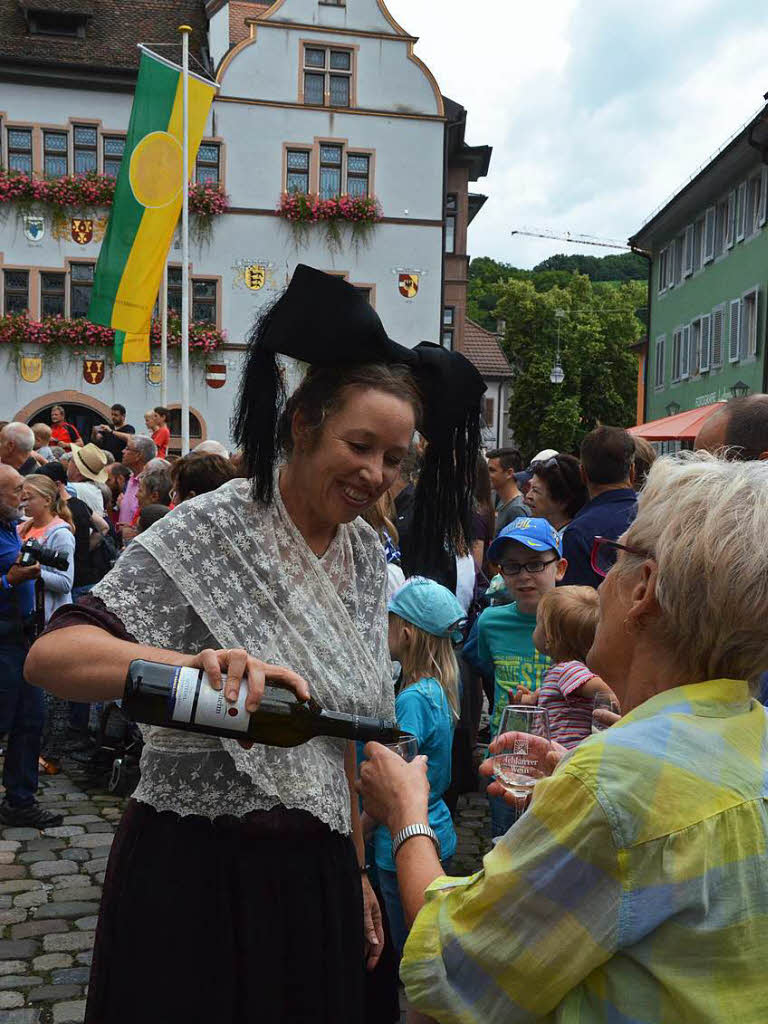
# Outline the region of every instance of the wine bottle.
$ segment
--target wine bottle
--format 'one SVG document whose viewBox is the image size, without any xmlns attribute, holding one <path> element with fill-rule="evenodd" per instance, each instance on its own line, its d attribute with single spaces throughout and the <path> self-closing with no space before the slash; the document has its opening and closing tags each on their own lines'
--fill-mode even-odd
<svg viewBox="0 0 768 1024">
<path fill-rule="evenodd" d="M 231 703 L 225 699 L 223 690 L 216 691 L 211 686 L 203 669 L 176 666 L 135 659 L 129 666 L 123 700 L 123 710 L 137 722 L 282 747 L 296 746 L 320 735 L 356 740 L 395 743 L 407 737 L 394 721 L 347 714 L 324 709 L 312 699 L 302 703 L 286 691 L 285 699 L 276 699 L 274 689 L 264 696 L 255 712 L 246 712 L 247 683 L 242 681 L 237 701 Z"/>
</svg>

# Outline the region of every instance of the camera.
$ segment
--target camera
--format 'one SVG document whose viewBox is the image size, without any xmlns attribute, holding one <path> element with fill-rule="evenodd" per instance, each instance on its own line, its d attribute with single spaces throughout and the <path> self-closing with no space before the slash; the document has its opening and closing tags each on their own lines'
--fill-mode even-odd
<svg viewBox="0 0 768 1024">
<path fill-rule="evenodd" d="M 47 567 L 64 571 L 68 569 L 69 563 L 67 556 L 52 548 L 44 546 L 33 538 L 24 542 L 21 546 L 21 556 L 19 562 L 22 566 L 28 566 L 38 563 Z"/>
</svg>

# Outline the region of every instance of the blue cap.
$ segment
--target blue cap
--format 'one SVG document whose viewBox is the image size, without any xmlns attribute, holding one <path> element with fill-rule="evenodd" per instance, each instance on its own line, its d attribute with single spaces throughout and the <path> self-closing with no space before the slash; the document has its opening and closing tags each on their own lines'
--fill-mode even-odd
<svg viewBox="0 0 768 1024">
<path fill-rule="evenodd" d="M 397 591 L 389 601 L 388 610 L 428 633 L 440 637 L 449 638 L 459 643 L 464 637 L 460 627 L 466 620 L 466 613 L 452 592 L 437 582 L 423 577 L 412 577 Z"/>
<path fill-rule="evenodd" d="M 498 561 L 504 541 L 509 540 L 518 542 L 535 551 L 554 550 L 560 557 L 562 553 L 562 544 L 560 535 L 545 518 L 531 518 L 519 517 L 502 529 L 488 549 L 487 557 L 492 561 Z"/>
</svg>

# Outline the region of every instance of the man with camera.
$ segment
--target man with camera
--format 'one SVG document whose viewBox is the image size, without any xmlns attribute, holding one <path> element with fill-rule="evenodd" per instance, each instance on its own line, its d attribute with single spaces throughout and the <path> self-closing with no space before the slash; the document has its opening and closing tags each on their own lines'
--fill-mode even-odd
<svg viewBox="0 0 768 1024">
<path fill-rule="evenodd" d="M 21 544 L 15 527 L 23 512 L 20 507 L 23 477 L 10 465 L 0 465 L 0 733 L 7 734 L 3 779 L 5 798 L 0 807 L 0 825 L 43 829 L 61 824 L 62 816 L 45 810 L 37 803 L 38 767 L 44 718 L 44 692 L 24 681 L 23 664 L 29 647 L 34 638 L 35 622 L 35 581 L 40 575 L 40 564 L 20 565 L 19 560 Z"/>
</svg>

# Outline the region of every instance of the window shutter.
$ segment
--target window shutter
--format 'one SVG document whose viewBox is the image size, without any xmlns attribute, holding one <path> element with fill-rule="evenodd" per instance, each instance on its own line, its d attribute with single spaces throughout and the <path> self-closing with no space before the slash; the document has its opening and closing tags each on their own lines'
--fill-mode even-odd
<svg viewBox="0 0 768 1024">
<path fill-rule="evenodd" d="M 690 276 L 693 272 L 694 255 L 693 251 L 694 233 L 694 229 L 693 225 L 689 225 L 686 229 L 685 234 L 685 254 L 683 272 L 684 276 Z"/>
<path fill-rule="evenodd" d="M 742 183 L 738 188 L 737 199 L 737 204 L 736 241 L 742 241 L 745 236 L 746 212 L 746 183 Z"/>
<path fill-rule="evenodd" d="M 670 243 L 668 249 L 668 262 L 667 285 L 668 288 L 673 288 L 675 285 L 675 270 L 677 243 L 677 239 L 673 239 Z"/>
<path fill-rule="evenodd" d="M 662 335 L 656 339 L 656 358 L 654 384 L 656 388 L 662 388 L 664 385 L 665 369 L 664 363 L 665 355 L 665 344 L 666 336 Z"/>
<path fill-rule="evenodd" d="M 667 257 L 668 253 L 667 249 L 663 249 L 659 252 L 658 265 L 658 294 L 662 293 L 666 288 L 667 282 Z"/>
<path fill-rule="evenodd" d="M 682 329 L 681 353 L 680 364 L 680 375 L 681 379 L 685 379 L 689 377 L 690 371 L 690 359 L 691 325 L 689 324 Z"/>
<path fill-rule="evenodd" d="M 760 194 L 759 203 L 758 222 L 758 226 L 762 227 L 766 223 L 768 208 L 768 166 L 763 165 L 761 169 Z"/>
<path fill-rule="evenodd" d="M 714 257 L 715 227 L 716 212 L 714 206 L 707 208 L 705 216 L 704 241 L 704 254 L 703 258 L 705 263 L 712 261 Z M 768 169 L 764 167 L 764 171 Z"/>
<path fill-rule="evenodd" d="M 672 381 L 675 382 L 680 379 L 681 336 L 683 331 L 676 329 L 673 333 L 672 373 Z"/>
<path fill-rule="evenodd" d="M 752 316 L 750 326 L 750 334 L 748 348 L 748 355 L 753 356 L 757 355 L 758 341 L 759 311 L 759 289 L 755 289 L 753 293 L 753 301 Z"/>
<path fill-rule="evenodd" d="M 736 208 L 736 190 L 729 192 L 727 203 L 726 228 L 726 247 L 731 248 L 734 243 L 735 228 Z"/>
<path fill-rule="evenodd" d="M 700 354 L 699 368 L 701 372 L 708 371 L 710 366 L 710 339 L 711 319 L 710 315 L 705 315 L 701 320 L 701 331 Z"/>
<path fill-rule="evenodd" d="M 722 305 L 713 309 L 712 313 L 711 336 L 711 365 L 713 368 L 722 366 L 723 356 L 724 309 Z"/>
<path fill-rule="evenodd" d="M 734 362 L 739 360 L 739 337 L 740 315 L 740 299 L 730 301 L 729 345 L 729 362 Z"/>
</svg>

